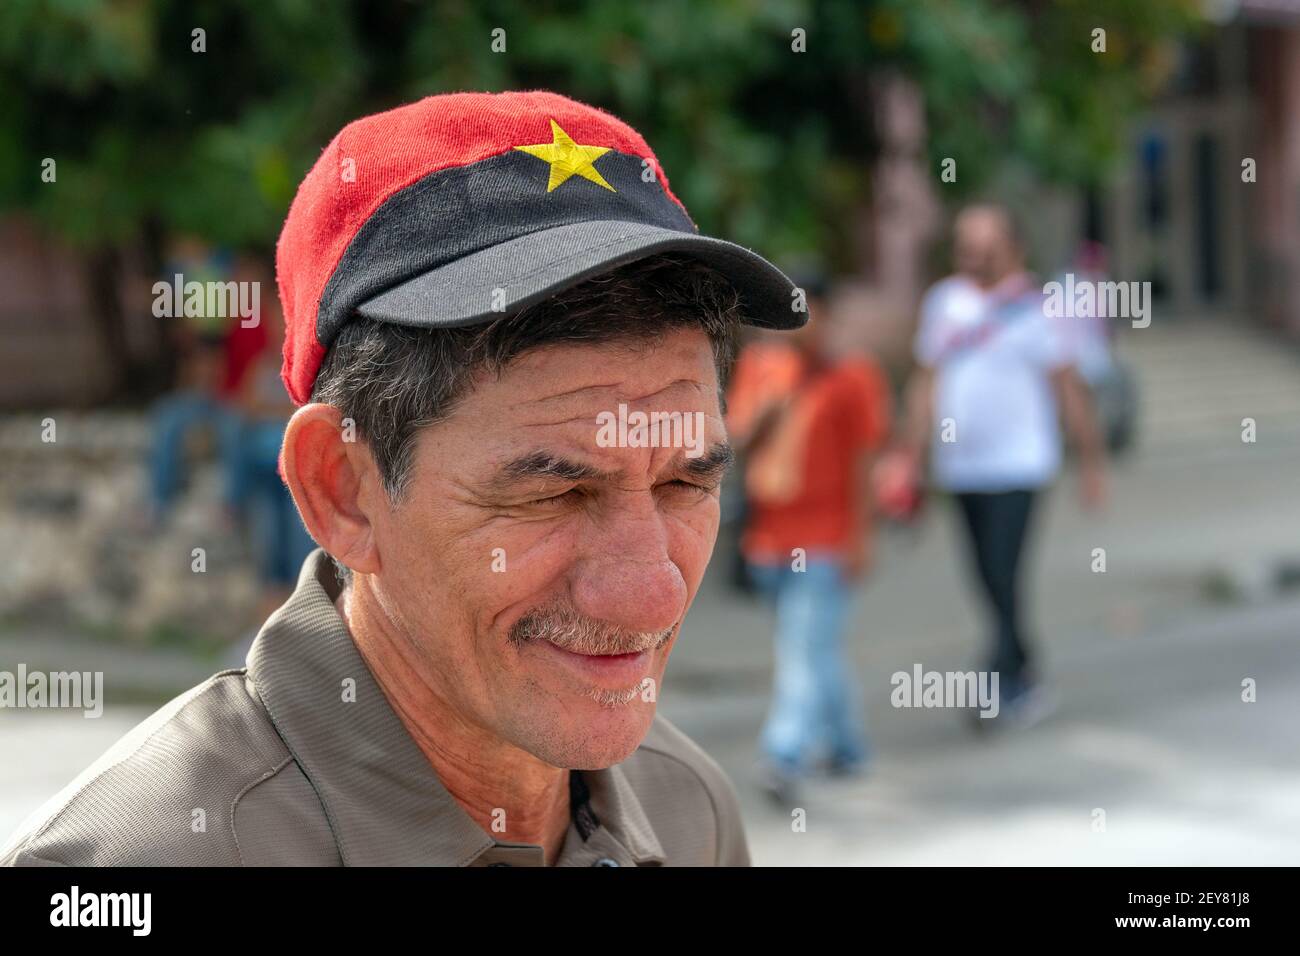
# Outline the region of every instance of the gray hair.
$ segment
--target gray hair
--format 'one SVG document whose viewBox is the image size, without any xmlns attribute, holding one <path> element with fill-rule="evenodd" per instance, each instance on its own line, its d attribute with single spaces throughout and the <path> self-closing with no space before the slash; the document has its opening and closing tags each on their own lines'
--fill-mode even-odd
<svg viewBox="0 0 1300 956">
<path fill-rule="evenodd" d="M 695 259 L 662 254 L 637 261 L 585 281 L 535 305 L 478 326 L 463 328 L 413 328 L 354 317 L 339 333 L 327 352 L 313 387 L 311 400 L 332 405 L 355 424 L 356 434 L 366 442 L 391 503 L 399 502 L 410 480 L 414 447 L 420 429 L 447 419 L 468 394 L 475 375 L 484 370 L 498 376 L 514 360 L 534 349 L 553 344 L 654 343 L 673 330 L 699 328 L 710 338 L 720 387 L 724 389 L 736 352 L 742 316 L 739 295 L 725 276 Z M 342 582 L 349 584 L 351 571 L 336 560 Z"/>
</svg>

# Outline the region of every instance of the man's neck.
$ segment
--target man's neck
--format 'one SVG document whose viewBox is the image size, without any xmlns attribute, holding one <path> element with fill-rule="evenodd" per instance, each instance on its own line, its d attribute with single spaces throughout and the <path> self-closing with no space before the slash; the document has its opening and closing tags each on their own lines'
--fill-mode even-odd
<svg viewBox="0 0 1300 956">
<path fill-rule="evenodd" d="M 570 820 L 569 770 L 552 767 L 469 721 L 451 705 L 433 679 L 428 660 L 384 613 L 364 584 L 355 583 L 336 600 L 336 607 L 352 634 L 353 640 L 384 694 L 448 792 L 485 832 L 503 842 L 533 844 L 543 847 L 547 864 L 553 864 L 561 851 Z"/>
</svg>

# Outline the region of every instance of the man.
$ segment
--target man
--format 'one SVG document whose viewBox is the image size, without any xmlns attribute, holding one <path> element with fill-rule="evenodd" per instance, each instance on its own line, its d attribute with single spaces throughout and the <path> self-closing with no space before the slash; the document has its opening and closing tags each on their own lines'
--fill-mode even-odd
<svg viewBox="0 0 1300 956">
<path fill-rule="evenodd" d="M 777 342 L 759 341 L 746 348 L 738 361 L 729 398 L 728 426 L 733 440 L 745 453 L 748 512 L 741 547 L 754 581 L 776 609 L 777 617 L 773 701 L 760 740 L 759 785 L 783 806 L 797 797 L 797 784 L 819 760 L 835 775 L 859 772 L 869 755 L 860 703 L 844 641 L 855 584 L 868 572 L 872 557 L 872 464 L 877 450 L 890 431 L 889 387 L 875 364 L 860 356 L 836 357 L 829 354 L 826 325 L 829 320 L 823 279 L 813 275 L 799 281 L 805 293 L 810 322 Z"/>
<path fill-rule="evenodd" d="M 1002 718 L 1023 725 L 1042 718 L 1049 707 L 1023 629 L 1020 578 L 1021 558 L 1033 507 L 1060 467 L 1062 451 L 1058 421 L 1063 419 L 1080 455 L 1080 485 L 1084 506 L 1098 506 L 1104 498 L 1104 450 L 1085 387 L 1076 371 L 1068 333 L 1059 320 L 1044 316 L 1041 286 L 1026 272 L 1023 247 L 1011 215 L 1001 207 L 985 204 L 964 210 L 955 221 L 956 274 L 937 283 L 926 295 L 915 345 L 916 371 L 908 387 L 910 440 L 917 467 L 929 448 L 935 484 L 953 494 L 963 518 L 975 572 L 992 619 L 992 638 L 986 668 L 998 674 Z"/>
<path fill-rule="evenodd" d="M 751 251 L 699 235 L 642 137 L 615 117 L 551 93 L 442 95 L 350 124 L 331 142 L 298 191 L 276 253 L 287 329 L 283 378 L 298 408 L 286 430 L 280 465 L 307 528 L 321 548 L 305 562 L 294 596 L 267 621 L 241 670 L 222 673 L 168 705 L 130 734 L 22 830 L 0 859 L 20 863 L 587 865 L 746 865 L 749 859 L 734 791 L 716 764 L 654 710 L 666 663 L 700 582 L 718 530 L 717 486 L 730 457 L 717 396 L 740 322 L 795 328 L 790 281 Z M 599 439 L 604 414 L 662 413 L 698 425 L 699 444 Z"/>
</svg>

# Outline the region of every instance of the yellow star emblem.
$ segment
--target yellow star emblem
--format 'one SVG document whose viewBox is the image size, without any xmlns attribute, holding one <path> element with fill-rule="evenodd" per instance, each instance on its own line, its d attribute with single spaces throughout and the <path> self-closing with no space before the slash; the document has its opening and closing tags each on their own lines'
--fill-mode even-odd
<svg viewBox="0 0 1300 956">
<path fill-rule="evenodd" d="M 525 152 L 550 164 L 550 176 L 546 192 L 551 192 L 571 177 L 577 175 L 611 191 L 616 191 L 593 166 L 595 160 L 609 151 L 609 147 L 576 144 L 555 120 L 550 120 L 553 139 L 551 143 L 514 147 L 520 151 Z"/>
</svg>

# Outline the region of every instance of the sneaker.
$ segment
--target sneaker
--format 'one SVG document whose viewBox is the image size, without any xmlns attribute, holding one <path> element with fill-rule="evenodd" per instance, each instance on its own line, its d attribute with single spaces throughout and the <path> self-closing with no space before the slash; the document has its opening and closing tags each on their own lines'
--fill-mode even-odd
<svg viewBox="0 0 1300 956">
<path fill-rule="evenodd" d="M 964 709 L 964 715 L 970 729 L 977 734 L 981 735 L 998 729 L 1000 712 L 998 716 L 988 717 L 981 716 L 985 711 L 977 707 L 972 706 Z"/>
<path fill-rule="evenodd" d="M 1009 721 L 1019 729 L 1024 730 L 1036 725 L 1047 719 L 1058 709 L 1059 703 L 1057 697 L 1050 689 L 1038 684 L 1031 684 L 1004 705 L 1004 712 Z"/>
<path fill-rule="evenodd" d="M 1000 698 L 1000 707 L 995 717 L 980 716 L 984 712 L 977 707 L 966 708 L 965 716 L 971 729 L 978 734 L 986 734 L 1011 730 L 1025 730 L 1047 719 L 1057 708 L 1057 696 L 1048 688 L 1036 682 L 1021 680 L 1004 688 Z"/>
<path fill-rule="evenodd" d="M 759 761 L 755 769 L 755 780 L 758 787 L 770 801 L 786 810 L 796 803 L 798 798 L 798 778 L 792 771 L 768 759 Z"/>
<path fill-rule="evenodd" d="M 846 756 L 832 755 L 820 767 L 821 771 L 828 777 L 834 779 L 850 779 L 863 776 L 870 761 L 866 756 Z"/>
</svg>

